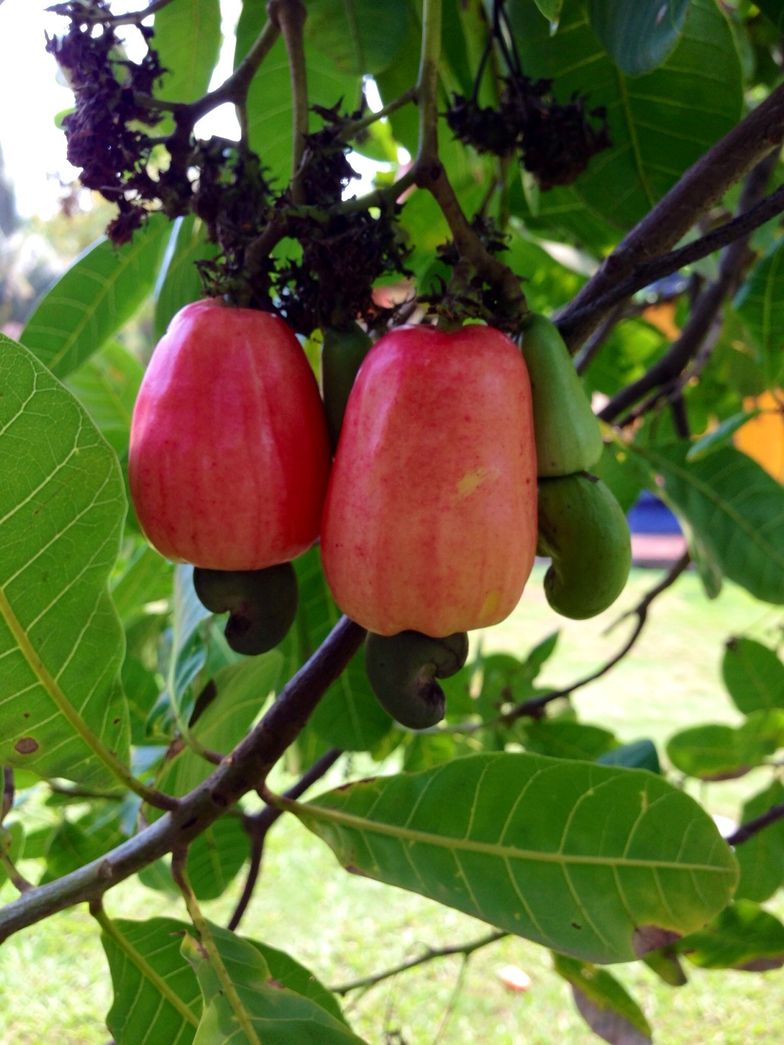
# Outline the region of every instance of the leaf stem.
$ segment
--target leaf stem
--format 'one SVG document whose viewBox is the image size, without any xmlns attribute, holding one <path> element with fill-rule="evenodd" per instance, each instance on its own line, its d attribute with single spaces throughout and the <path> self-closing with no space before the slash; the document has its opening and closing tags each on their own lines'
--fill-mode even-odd
<svg viewBox="0 0 784 1045">
<path fill-rule="evenodd" d="M 172 861 L 172 875 L 182 894 L 191 920 L 199 936 L 199 941 L 207 955 L 227 1001 L 233 1011 L 238 1023 L 250 1045 L 261 1045 L 261 1040 L 258 1036 L 248 1013 L 239 996 L 232 980 L 224 964 L 211 932 L 209 924 L 202 912 L 188 879 L 186 866 L 187 856 L 187 848 L 174 850 Z"/>
</svg>

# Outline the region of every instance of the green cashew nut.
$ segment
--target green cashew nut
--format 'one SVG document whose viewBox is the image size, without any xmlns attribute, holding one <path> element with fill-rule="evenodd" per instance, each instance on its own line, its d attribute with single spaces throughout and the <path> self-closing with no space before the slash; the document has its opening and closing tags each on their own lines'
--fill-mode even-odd
<svg viewBox="0 0 784 1045">
<path fill-rule="evenodd" d="M 275 647 L 289 631 L 297 612 L 298 596 L 296 573 L 290 562 L 254 571 L 223 571 L 195 567 L 193 575 L 193 583 L 197 596 L 205 607 L 215 613 L 228 611 L 230 615 L 225 628 L 225 635 L 229 645 L 235 652 L 247 655 L 258 655 Z"/>
<path fill-rule="evenodd" d="M 631 566 L 631 545 L 628 525 L 623 511 L 608 487 L 598 478 L 582 473 L 563 477 L 540 480 L 538 491 L 539 553 L 550 557 L 552 562 L 545 576 L 544 589 L 549 604 L 558 614 L 575 619 L 584 619 L 600 613 L 612 604 L 624 588 Z"/>
<path fill-rule="evenodd" d="M 529 314 L 524 325 L 521 346 L 531 382 L 538 472 L 539 477 L 564 476 L 589 469 L 600 459 L 603 447 L 600 427 L 575 369 L 567 348 L 556 326 L 543 315 Z"/>
<path fill-rule="evenodd" d="M 356 322 L 348 326 L 338 328 L 325 327 L 321 358 L 323 396 L 332 451 L 336 449 L 346 405 L 356 374 L 372 343 L 366 332 Z"/>
<path fill-rule="evenodd" d="M 468 638 L 466 633 L 458 632 L 441 639 L 434 639 L 415 631 L 405 631 L 393 636 L 381 636 L 369 633 L 365 643 L 365 657 L 366 671 L 371 687 L 379 702 L 398 723 L 411 729 L 423 729 L 434 725 L 443 718 L 445 710 L 445 694 L 434 679 L 448 677 L 460 670 L 466 660 L 468 652 Z"/>
</svg>

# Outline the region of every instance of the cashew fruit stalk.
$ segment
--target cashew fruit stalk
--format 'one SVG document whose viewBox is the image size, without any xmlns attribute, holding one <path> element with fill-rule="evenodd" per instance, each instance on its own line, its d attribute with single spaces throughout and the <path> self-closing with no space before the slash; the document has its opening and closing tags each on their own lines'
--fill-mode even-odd
<svg viewBox="0 0 784 1045">
<path fill-rule="evenodd" d="M 372 347 L 360 369 L 350 395 L 328 489 L 321 533 L 322 560 L 327 580 L 340 610 L 373 633 L 389 636 L 409 629 L 437 638 L 503 621 L 517 604 L 533 564 L 536 542 L 536 462 L 529 382 L 524 360 L 516 345 L 504 334 L 487 326 L 470 325 L 448 333 L 425 326 L 402 327 L 385 335 Z"/>
<path fill-rule="evenodd" d="M 612 604 L 624 588 L 631 566 L 631 547 L 629 530 L 625 515 L 609 488 L 600 479 L 581 473 L 565 477 L 542 479 L 539 484 L 539 553 L 552 559 L 544 580 L 545 595 L 552 608 L 561 615 L 575 619 L 585 619 L 600 613 Z"/>
<path fill-rule="evenodd" d="M 556 326 L 542 314 L 529 314 L 524 325 L 521 346 L 528 369 L 531 384 L 539 477 L 564 476 L 589 469 L 600 459 L 603 446 L 600 427 L 575 369 L 567 348 Z"/>
</svg>

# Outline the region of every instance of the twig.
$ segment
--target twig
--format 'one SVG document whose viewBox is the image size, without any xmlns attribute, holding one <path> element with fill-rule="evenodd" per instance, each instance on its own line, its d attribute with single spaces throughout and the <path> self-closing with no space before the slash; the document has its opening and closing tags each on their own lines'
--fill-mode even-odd
<svg viewBox="0 0 784 1045">
<path fill-rule="evenodd" d="M 723 251 L 716 280 L 706 286 L 698 296 L 680 335 L 665 354 L 636 381 L 620 390 L 597 415 L 604 421 L 612 421 L 653 388 L 665 391 L 669 384 L 676 381 L 689 362 L 700 353 L 707 355 L 720 334 L 721 308 L 725 299 L 736 287 L 747 259 L 747 235 L 735 241 Z M 739 211 L 744 213 L 751 208 L 764 190 L 776 157 L 769 153 L 749 175 L 740 200 Z M 649 408 L 661 396 L 655 395 L 649 403 Z"/>
<path fill-rule="evenodd" d="M 114 15 L 96 10 L 92 11 L 86 10 L 79 13 L 80 20 L 84 22 L 113 26 L 128 24 L 140 25 L 144 20 L 170 4 L 174 0 L 151 0 L 147 7 L 137 11 Z M 69 4 L 57 4 L 48 9 L 52 12 L 60 15 L 69 16 Z"/>
<path fill-rule="evenodd" d="M 726 843 L 732 846 L 741 845 L 769 826 L 784 818 L 784 802 L 773 806 L 764 813 L 753 819 L 739 826 L 735 831 L 725 838 Z"/>
<path fill-rule="evenodd" d="M 589 674 L 564 687 L 548 691 L 538 696 L 516 704 L 512 708 L 492 719 L 479 722 L 469 722 L 433 728 L 422 732 L 471 734 L 490 728 L 508 726 L 521 717 L 540 717 L 543 708 L 553 701 L 567 696 L 602 677 L 615 667 L 631 650 L 639 638 L 647 622 L 649 610 L 655 599 L 672 586 L 689 565 L 690 559 L 689 553 L 685 552 L 672 566 L 663 579 L 641 598 L 637 605 L 617 620 L 615 624 L 631 616 L 637 617 L 633 630 L 621 648 L 601 666 Z"/>
<path fill-rule="evenodd" d="M 427 948 L 424 954 L 417 958 L 407 960 L 384 971 L 341 984 L 329 988 L 332 993 L 343 995 L 358 989 L 371 987 L 402 972 L 439 958 L 455 955 L 469 956 L 478 950 L 506 937 L 511 934 L 501 931 L 494 931 L 469 943 L 451 945 L 440 948 Z"/>
<path fill-rule="evenodd" d="M 754 230 L 784 210 L 784 186 L 781 186 L 754 206 L 701 237 L 682 247 L 637 266 L 633 274 L 613 287 L 590 305 L 570 315 L 569 323 L 576 325 L 590 318 L 596 310 L 602 312 L 623 301 L 636 292 L 692 263 L 705 257 L 741 238 L 747 237 Z"/>
<path fill-rule="evenodd" d="M 784 85 L 780 85 L 762 102 L 686 171 L 672 188 L 630 232 L 558 317 L 558 325 L 569 345 L 579 345 L 601 320 L 607 309 L 593 307 L 617 283 L 629 276 L 639 265 L 672 249 L 702 215 L 720 199 L 729 187 L 739 180 L 784 140 Z M 591 306 L 590 312 L 583 314 L 579 322 L 574 319 L 586 306 Z"/>
<path fill-rule="evenodd" d="M 292 164 L 291 199 L 296 204 L 305 202 L 301 182 L 301 167 L 309 118 L 307 79 L 303 32 L 307 12 L 303 0 L 270 0 L 268 7 L 270 20 L 279 27 L 284 40 L 288 56 L 291 87 L 292 109 Z"/>
<path fill-rule="evenodd" d="M 329 686 L 339 675 L 359 647 L 365 634 L 364 630 L 344 616 L 336 624 L 322 645 L 290 680 L 262 719 L 210 776 L 180 800 L 177 807 L 102 857 L 54 881 L 32 889 L 0 911 L 0 943 L 17 931 L 79 902 L 93 900 L 149 863 L 198 836 L 246 793 L 259 788 L 272 768 L 303 729 L 310 715 Z"/>
<path fill-rule="evenodd" d="M 251 899 L 257 883 L 261 868 L 264 847 L 268 831 L 285 810 L 268 805 L 257 814 L 245 817 L 243 823 L 251 838 L 250 862 L 244 888 L 228 924 L 229 930 L 236 930 L 244 914 Z M 341 749 L 334 748 L 328 751 L 311 766 L 293 786 L 284 793 L 285 798 L 295 799 L 299 797 L 314 783 L 323 777 L 343 754 Z"/>
</svg>

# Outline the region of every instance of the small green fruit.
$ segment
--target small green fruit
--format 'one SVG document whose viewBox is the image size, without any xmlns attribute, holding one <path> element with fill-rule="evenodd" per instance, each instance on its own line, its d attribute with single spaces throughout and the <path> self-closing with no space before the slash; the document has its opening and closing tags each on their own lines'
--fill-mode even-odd
<svg viewBox="0 0 784 1045">
<path fill-rule="evenodd" d="M 247 655 L 258 655 L 275 647 L 289 631 L 297 612 L 298 596 L 296 573 L 291 563 L 284 563 L 256 571 L 223 571 L 200 568 L 194 568 L 193 583 L 197 596 L 205 607 L 215 613 L 228 611 L 230 615 L 225 628 L 225 636 L 230 647 L 236 652 Z"/>
<path fill-rule="evenodd" d="M 537 458 L 538 477 L 565 476 L 591 468 L 600 458 L 603 446 L 600 427 L 591 407 L 565 344 L 556 326 L 547 318 L 536 313 L 527 317 L 521 344 L 531 383 Z"/>
<path fill-rule="evenodd" d="M 443 718 L 445 710 L 445 694 L 434 679 L 448 677 L 458 672 L 465 662 L 468 652 L 468 637 L 463 631 L 440 639 L 434 639 L 414 631 L 405 631 L 393 636 L 381 636 L 370 632 L 365 641 L 365 660 L 367 675 L 372 689 L 380 703 L 397 722 L 411 729 L 423 729 L 434 725 Z"/>
<path fill-rule="evenodd" d="M 357 373 L 372 343 L 370 337 L 356 322 L 349 326 L 337 328 L 325 327 L 321 357 L 323 397 L 331 446 L 333 454 L 337 446 L 347 401 Z"/>
<path fill-rule="evenodd" d="M 597 478 L 583 473 L 559 478 L 542 479 L 539 484 L 538 518 L 539 522 L 539 553 L 551 557 L 552 563 L 545 576 L 544 587 L 548 602 L 557 613 L 573 619 L 584 619 L 600 613 L 612 604 L 624 588 L 631 564 L 631 545 L 628 525 L 623 511 L 608 487 Z"/>
</svg>

